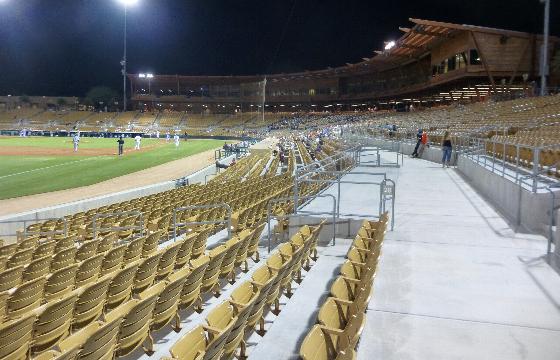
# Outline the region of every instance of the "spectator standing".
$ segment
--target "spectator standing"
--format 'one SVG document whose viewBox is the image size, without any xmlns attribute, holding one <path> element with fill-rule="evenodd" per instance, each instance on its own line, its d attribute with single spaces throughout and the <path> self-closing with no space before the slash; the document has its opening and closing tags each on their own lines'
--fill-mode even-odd
<svg viewBox="0 0 560 360">
<path fill-rule="evenodd" d="M 417 141 L 416 145 L 412 154 L 412 157 L 418 157 L 418 150 L 420 146 L 421 142 L 422 135 L 423 133 L 423 129 L 418 129 L 418 131 L 416 135 Z"/>
<path fill-rule="evenodd" d="M 421 139 L 421 143 L 419 148 L 417 157 L 419 157 L 421 158 L 426 146 L 427 146 L 428 140 L 428 136 L 426 131 L 423 131 Z"/>
<path fill-rule="evenodd" d="M 451 159 L 452 149 L 452 142 L 451 140 L 449 131 L 445 131 L 442 143 L 443 154 L 442 161 L 442 167 L 449 167 Z"/>
</svg>

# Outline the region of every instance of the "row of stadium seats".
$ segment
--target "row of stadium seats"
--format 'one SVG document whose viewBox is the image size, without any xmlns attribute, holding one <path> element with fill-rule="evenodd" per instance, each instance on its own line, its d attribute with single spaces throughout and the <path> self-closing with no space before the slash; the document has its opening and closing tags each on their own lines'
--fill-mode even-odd
<svg viewBox="0 0 560 360">
<path fill-rule="evenodd" d="M 264 316 L 265 306 L 274 306 L 273 314 L 279 315 L 279 299 L 284 292 L 290 298 L 292 294 L 291 285 L 292 281 L 301 282 L 301 270 L 310 270 L 310 258 L 316 260 L 316 252 L 317 240 L 323 223 L 315 227 L 304 226 L 293 236 L 291 241 L 280 246 L 277 251 L 273 252 L 265 264 L 257 269 L 252 276 L 252 280 L 244 283 L 233 292 L 230 299 L 225 301 L 211 311 L 206 320 L 206 324 L 202 324 L 195 327 L 175 343 L 170 350 L 171 358 L 179 360 L 212 359 L 231 359 L 235 354 L 237 348 L 241 347 L 240 358 L 245 358 L 245 337 L 259 324 L 258 334 L 265 336 L 264 327 Z"/>
<path fill-rule="evenodd" d="M 365 322 L 365 312 L 371 296 L 373 282 L 375 275 L 388 220 L 387 214 L 383 214 L 379 222 L 364 221 L 347 254 L 347 258 L 341 268 L 340 273 L 332 284 L 330 290 L 330 297 L 322 304 L 317 317 L 317 324 L 312 327 L 302 343 L 300 350 L 300 355 L 303 360 L 357 359 L 355 349 L 359 341 Z"/>
</svg>

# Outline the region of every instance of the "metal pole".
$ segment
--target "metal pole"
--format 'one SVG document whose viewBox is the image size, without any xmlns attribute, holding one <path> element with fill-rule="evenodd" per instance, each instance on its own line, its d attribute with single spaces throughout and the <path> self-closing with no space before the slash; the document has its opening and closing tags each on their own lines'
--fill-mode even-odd
<svg viewBox="0 0 560 360">
<path fill-rule="evenodd" d="M 550 6 L 550 0 L 541 0 L 541 3 L 544 3 L 544 16 L 543 23 L 544 21 L 543 40 L 541 58 L 541 84 L 540 95 L 543 96 L 547 95 L 546 87 L 547 83 L 547 79 L 546 78 L 547 74 L 548 58 L 549 34 L 549 28 Z"/>
<path fill-rule="evenodd" d="M 126 87 L 126 83 L 127 61 L 127 5 L 125 5 L 124 10 L 124 54 L 122 64 L 123 68 L 122 72 L 123 78 L 123 112 L 126 112 L 127 108 Z"/>
<path fill-rule="evenodd" d="M 533 151 L 533 175 L 532 173 L 533 179 L 532 189 L 533 193 L 537 193 L 538 178 L 539 168 L 539 164 L 540 148 L 535 148 Z"/>
</svg>

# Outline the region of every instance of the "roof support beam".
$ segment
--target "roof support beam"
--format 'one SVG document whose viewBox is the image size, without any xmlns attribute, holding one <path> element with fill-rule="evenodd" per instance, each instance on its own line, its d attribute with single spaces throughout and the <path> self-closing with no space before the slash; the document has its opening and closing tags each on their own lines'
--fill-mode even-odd
<svg viewBox="0 0 560 360">
<path fill-rule="evenodd" d="M 444 34 L 431 31 L 429 31 L 422 29 L 417 28 L 419 27 L 415 27 L 410 30 L 410 31 L 421 35 L 425 35 L 429 36 L 445 38 L 451 38 L 452 36 L 448 34 Z"/>
<path fill-rule="evenodd" d="M 490 80 L 493 92 L 496 93 L 496 87 L 493 75 L 490 71 L 484 55 L 480 48 L 474 32 L 470 31 L 470 34 L 476 49 L 479 55 L 484 68 Z"/>
</svg>

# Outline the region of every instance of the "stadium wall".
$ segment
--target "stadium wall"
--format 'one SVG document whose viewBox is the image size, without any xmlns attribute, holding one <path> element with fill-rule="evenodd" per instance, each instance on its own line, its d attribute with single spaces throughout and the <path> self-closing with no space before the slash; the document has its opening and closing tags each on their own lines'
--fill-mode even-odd
<svg viewBox="0 0 560 360">
<path fill-rule="evenodd" d="M 15 233 L 23 228 L 23 221 L 34 221 L 50 218 L 59 218 L 79 212 L 87 211 L 95 208 L 129 200 L 173 189 L 176 185 L 176 181 L 168 181 L 160 183 L 115 193 L 59 205 L 38 209 L 32 211 L 9 215 L 0 217 L 0 238 L 11 239 Z M 218 168 L 214 164 L 185 177 L 192 184 L 205 182 L 209 175 L 215 174 Z M 229 164 L 232 160 L 234 156 L 220 160 L 221 163 Z M 7 234 L 13 234 L 9 237 Z"/>
</svg>

